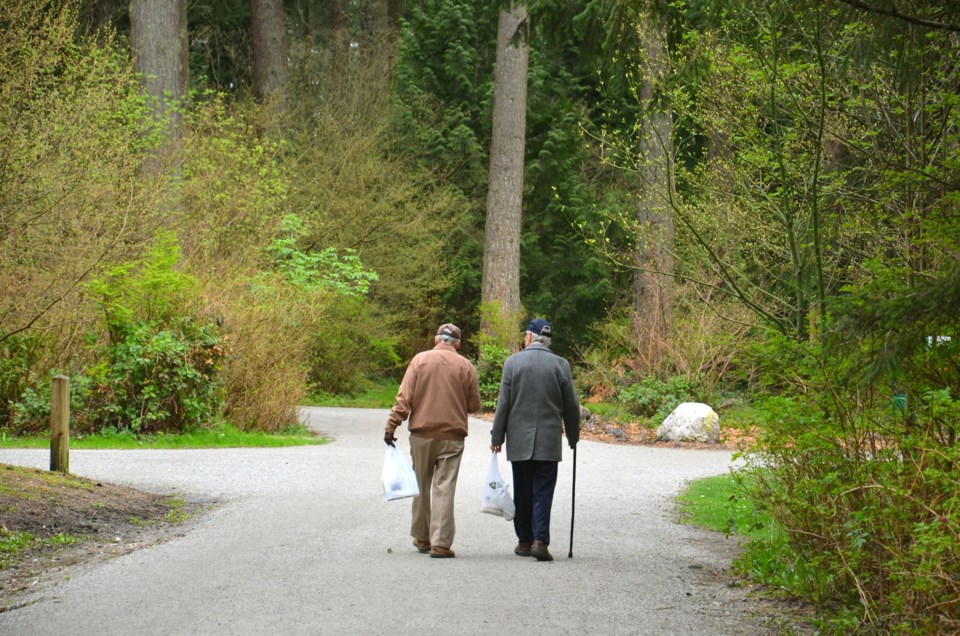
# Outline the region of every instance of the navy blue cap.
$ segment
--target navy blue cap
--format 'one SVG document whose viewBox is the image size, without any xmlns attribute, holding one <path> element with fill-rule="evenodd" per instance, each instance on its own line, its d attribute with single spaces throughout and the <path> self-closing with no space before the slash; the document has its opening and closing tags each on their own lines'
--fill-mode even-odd
<svg viewBox="0 0 960 636">
<path fill-rule="evenodd" d="M 529 323 L 525 331 L 527 331 L 540 336 L 552 337 L 552 328 L 549 322 L 542 318 L 536 318 Z"/>
</svg>

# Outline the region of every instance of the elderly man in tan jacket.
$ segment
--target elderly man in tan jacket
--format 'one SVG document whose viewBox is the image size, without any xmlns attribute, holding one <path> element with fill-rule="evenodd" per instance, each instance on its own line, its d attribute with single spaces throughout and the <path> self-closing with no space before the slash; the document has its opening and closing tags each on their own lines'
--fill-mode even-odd
<svg viewBox="0 0 960 636">
<path fill-rule="evenodd" d="M 391 446 L 396 439 L 393 432 L 408 418 L 412 461 L 421 495 L 413 499 L 411 533 L 415 547 L 422 553 L 429 553 L 432 558 L 451 558 L 456 555 L 451 548 L 455 533 L 454 504 L 456 485 L 466 436 L 468 414 L 480 410 L 480 400 L 477 372 L 473 364 L 457 352 L 460 346 L 461 331 L 455 324 L 440 325 L 434 340 L 434 348 L 414 356 L 403 377 L 395 403 L 386 421 L 384 441 Z"/>
</svg>

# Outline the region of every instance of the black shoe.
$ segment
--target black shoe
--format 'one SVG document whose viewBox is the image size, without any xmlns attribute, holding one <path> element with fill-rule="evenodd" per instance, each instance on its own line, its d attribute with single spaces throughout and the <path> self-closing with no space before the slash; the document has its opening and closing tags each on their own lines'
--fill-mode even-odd
<svg viewBox="0 0 960 636">
<path fill-rule="evenodd" d="M 514 554 L 518 556 L 525 557 L 531 557 L 531 544 L 526 542 L 521 542 L 514 548 Z"/>
<path fill-rule="evenodd" d="M 553 557 L 548 550 L 547 545 L 540 541 L 535 540 L 532 545 L 530 551 L 530 556 L 532 556 L 538 561 L 552 561 Z"/>
</svg>

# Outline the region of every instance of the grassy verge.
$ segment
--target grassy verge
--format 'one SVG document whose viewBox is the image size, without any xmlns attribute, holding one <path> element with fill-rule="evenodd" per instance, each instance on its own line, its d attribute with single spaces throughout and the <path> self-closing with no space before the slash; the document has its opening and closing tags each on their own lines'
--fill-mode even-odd
<svg viewBox="0 0 960 636">
<path fill-rule="evenodd" d="M 744 489 L 732 474 L 695 480 L 677 497 L 680 505 L 681 522 L 711 530 L 735 535 L 743 539 L 743 552 L 733 563 L 734 569 L 751 581 L 765 585 L 770 590 L 776 590 L 794 598 L 819 599 L 818 582 L 803 560 L 792 550 L 785 532 L 769 514 L 756 508 Z"/>
<path fill-rule="evenodd" d="M 179 434 L 138 435 L 128 432 L 103 434 L 71 437 L 70 444 L 71 449 L 140 449 L 144 448 L 165 449 L 248 447 L 278 447 L 323 444 L 329 440 L 318 437 L 303 426 L 289 428 L 278 434 L 242 431 L 230 425 L 223 425 L 212 429 L 202 429 Z M 9 448 L 49 448 L 50 440 L 45 436 L 11 436 L 0 432 L 0 447 Z"/>
<path fill-rule="evenodd" d="M 390 380 L 384 380 L 374 385 L 365 391 L 354 395 L 315 394 L 308 399 L 307 406 L 323 406 L 357 408 L 391 408 L 394 404 L 399 386 L 397 382 Z"/>
<path fill-rule="evenodd" d="M 692 481 L 678 496 L 682 522 L 710 530 L 750 537 L 755 535 L 770 525 L 770 519 L 755 509 L 752 503 L 746 496 L 733 475 L 722 475 Z"/>
</svg>

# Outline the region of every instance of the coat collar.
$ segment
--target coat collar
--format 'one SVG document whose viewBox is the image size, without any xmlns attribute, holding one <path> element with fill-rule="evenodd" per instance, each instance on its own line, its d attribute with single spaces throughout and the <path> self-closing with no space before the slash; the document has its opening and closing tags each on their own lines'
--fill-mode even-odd
<svg viewBox="0 0 960 636">
<path fill-rule="evenodd" d="M 434 346 L 434 350 L 441 350 L 455 352 L 457 351 L 456 347 L 448 343 L 440 342 Z"/>
<path fill-rule="evenodd" d="M 531 344 L 527 346 L 523 349 L 524 351 L 531 350 L 538 350 L 545 351 L 549 352 L 551 350 L 547 346 L 541 343 L 537 342 L 531 342 Z"/>
</svg>

